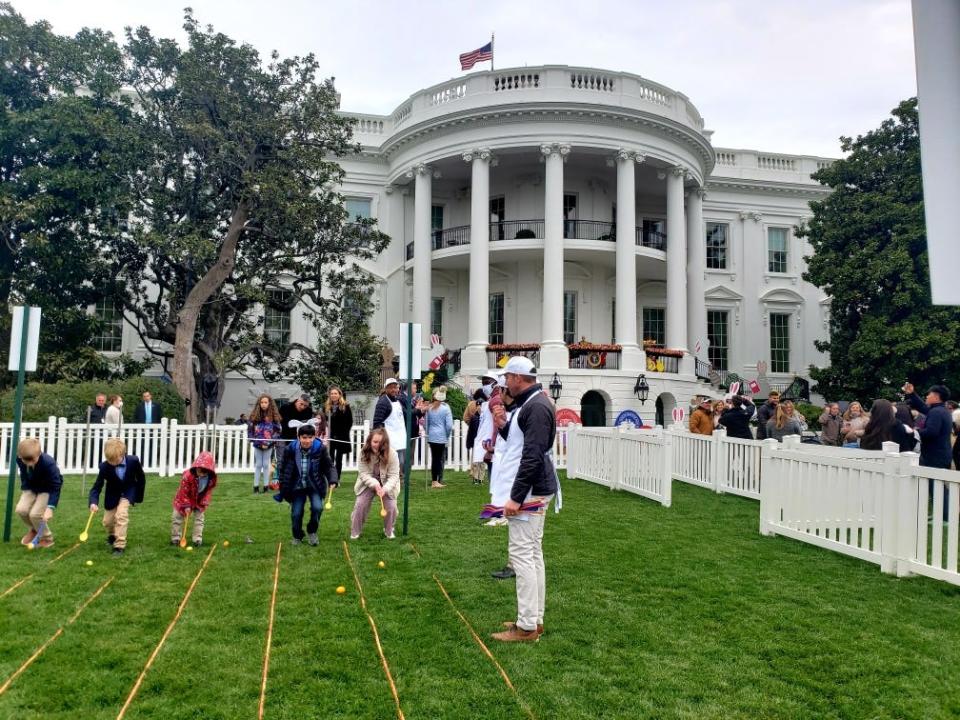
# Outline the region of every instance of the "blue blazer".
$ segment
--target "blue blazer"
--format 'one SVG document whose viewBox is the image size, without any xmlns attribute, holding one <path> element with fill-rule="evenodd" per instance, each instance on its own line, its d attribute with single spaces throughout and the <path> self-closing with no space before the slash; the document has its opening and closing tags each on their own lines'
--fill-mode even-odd
<svg viewBox="0 0 960 720">
<path fill-rule="evenodd" d="M 21 484 L 21 490 L 37 493 L 49 493 L 48 505 L 52 507 L 57 506 L 63 481 L 62 475 L 53 457 L 42 452 L 35 467 L 29 474 L 25 465 L 18 457 L 16 462 L 19 468 Z"/>
<path fill-rule="evenodd" d="M 126 498 L 132 505 L 143 502 L 145 487 L 145 477 L 141 462 L 138 457 L 131 455 L 125 455 L 125 462 L 126 468 L 123 481 L 117 476 L 116 467 L 105 461 L 100 464 L 98 476 L 89 494 L 88 504 L 100 504 L 101 491 L 106 487 L 103 507 L 107 510 L 115 509 L 118 505 L 121 498 Z"/>
</svg>

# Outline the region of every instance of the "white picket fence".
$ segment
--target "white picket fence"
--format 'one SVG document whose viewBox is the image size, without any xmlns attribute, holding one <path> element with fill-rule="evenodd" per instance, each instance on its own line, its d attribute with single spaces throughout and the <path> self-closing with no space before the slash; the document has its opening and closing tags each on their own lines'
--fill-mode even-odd
<svg viewBox="0 0 960 720">
<path fill-rule="evenodd" d="M 896 445 L 888 442 L 882 452 L 802 444 L 798 436 L 786 437 L 783 442 L 732 439 L 720 429 L 711 436 L 692 435 L 684 428 L 637 430 L 570 427 L 568 474 L 615 489 L 627 489 L 670 506 L 670 483 L 675 479 L 722 493 L 730 493 L 760 500 L 760 532 L 765 535 L 780 535 L 878 564 L 883 571 L 900 575 L 919 574 L 960 585 L 960 472 L 919 467 L 916 453 L 899 453 Z"/>
<path fill-rule="evenodd" d="M 119 428 L 103 425 L 87 425 L 80 423 L 68 423 L 65 418 L 50 417 L 47 422 L 22 423 L 20 437 L 38 437 L 44 451 L 54 456 L 64 474 L 78 474 L 95 472 L 101 462 L 103 441 L 108 437 L 119 436 L 125 441 L 129 453 L 140 457 L 147 472 L 168 476 L 180 474 L 204 448 L 213 451 L 219 474 L 253 473 L 253 451 L 244 425 L 187 425 L 166 418 L 157 424 L 125 424 Z M 467 425 L 455 420 L 447 449 L 445 468 L 453 470 L 467 470 L 471 460 L 466 444 Z M 358 453 L 370 431 L 369 422 L 351 428 L 351 452 L 344 460 L 344 470 L 356 470 Z M 0 423 L 0 472 L 8 472 L 13 429 L 13 423 Z M 424 436 L 416 442 L 411 467 L 419 471 L 430 466 L 429 449 Z M 566 468 L 567 448 L 566 435 L 562 430 L 556 434 L 555 457 L 558 468 Z"/>
</svg>

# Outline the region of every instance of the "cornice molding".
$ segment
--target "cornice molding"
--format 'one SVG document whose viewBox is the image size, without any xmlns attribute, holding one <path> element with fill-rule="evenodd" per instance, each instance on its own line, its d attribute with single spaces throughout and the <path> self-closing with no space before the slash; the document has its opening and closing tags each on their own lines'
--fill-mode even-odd
<svg viewBox="0 0 960 720">
<path fill-rule="evenodd" d="M 833 192 L 831 189 L 820 186 L 805 185 L 797 183 L 788 183 L 749 179 L 732 179 L 708 177 L 706 181 L 706 192 L 713 192 L 725 190 L 729 191 L 765 194 L 778 194 L 801 198 L 821 199 L 828 196 Z"/>
</svg>

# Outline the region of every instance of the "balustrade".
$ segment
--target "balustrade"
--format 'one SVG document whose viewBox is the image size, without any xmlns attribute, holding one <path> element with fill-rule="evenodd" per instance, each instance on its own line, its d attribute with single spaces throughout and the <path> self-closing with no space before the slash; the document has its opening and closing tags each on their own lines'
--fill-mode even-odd
<svg viewBox="0 0 960 720">
<path fill-rule="evenodd" d="M 642 226 L 636 226 L 636 245 L 662 251 L 666 250 L 667 237 L 665 233 L 649 230 L 645 233 Z"/>
<path fill-rule="evenodd" d="M 496 75 L 493 80 L 494 92 L 516 89 L 540 88 L 540 75 L 536 73 L 522 74 Z"/>
</svg>

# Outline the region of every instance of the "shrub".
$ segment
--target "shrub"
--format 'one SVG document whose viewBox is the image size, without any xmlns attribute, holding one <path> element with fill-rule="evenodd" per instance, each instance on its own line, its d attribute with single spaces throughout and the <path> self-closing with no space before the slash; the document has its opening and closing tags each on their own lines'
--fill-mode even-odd
<svg viewBox="0 0 960 720">
<path fill-rule="evenodd" d="M 819 421 L 819 417 L 823 412 L 823 408 L 812 404 L 797 402 L 795 405 L 795 409 L 804 416 L 809 430 L 813 431 L 817 431 L 821 429 Z"/>
<path fill-rule="evenodd" d="M 87 405 L 93 405 L 97 392 L 103 392 L 108 395 L 119 394 L 124 398 L 123 415 L 125 422 L 132 422 L 134 412 L 143 391 L 150 390 L 155 401 L 161 405 L 165 417 L 175 418 L 182 423 L 184 416 L 184 403 L 172 385 L 154 377 L 139 377 L 115 382 L 50 383 L 28 383 L 25 389 L 23 411 L 23 420 L 27 422 L 46 421 L 50 416 L 63 417 L 74 423 L 85 422 Z M 0 417 L 7 421 L 12 419 L 15 396 L 15 387 L 0 393 Z"/>
<path fill-rule="evenodd" d="M 447 392 L 446 401 L 451 410 L 454 420 L 462 418 L 468 399 L 463 390 L 453 386 L 447 385 L 446 388 Z M 432 400 L 432 393 L 436 386 L 422 393 L 425 400 Z"/>
</svg>

